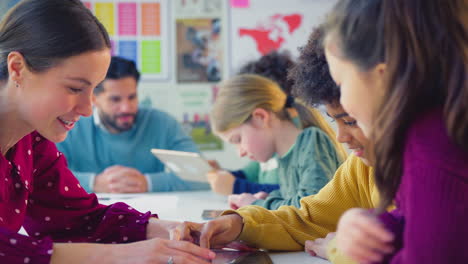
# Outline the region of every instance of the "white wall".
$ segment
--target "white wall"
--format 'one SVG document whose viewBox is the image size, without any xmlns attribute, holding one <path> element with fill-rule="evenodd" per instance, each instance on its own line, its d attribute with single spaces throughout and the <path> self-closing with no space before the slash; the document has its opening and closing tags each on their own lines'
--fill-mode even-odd
<svg viewBox="0 0 468 264">
<path fill-rule="evenodd" d="M 183 101 L 180 95 L 180 90 L 195 89 L 211 89 L 212 84 L 178 84 L 176 81 L 176 41 L 175 18 L 179 16 L 175 11 L 175 2 L 180 0 L 170 0 L 171 6 L 171 11 L 170 22 L 171 26 L 170 35 L 173 45 L 169 48 L 171 65 L 170 66 L 169 80 L 163 81 L 148 81 L 142 80 L 139 86 L 139 99 L 151 98 L 153 106 L 168 112 L 179 120 L 182 120 L 183 110 Z M 286 2 L 294 2 L 298 5 L 296 9 L 302 12 L 319 16 L 323 16 L 331 7 L 335 1 L 333 0 L 296 0 L 292 1 L 278 0 L 250 0 L 251 5 L 262 2 L 263 4 L 267 3 L 272 8 L 283 8 Z M 239 65 L 235 69 L 229 60 L 236 59 L 230 57 L 229 49 L 240 48 L 231 46 L 233 41 L 230 41 L 229 30 L 229 21 L 232 16 L 230 8 L 230 0 L 221 0 L 223 3 L 223 9 L 221 18 L 222 24 L 222 37 L 224 46 L 223 61 L 223 76 L 226 77 L 233 71 L 238 69 Z M 235 147 L 225 143 L 223 151 L 207 151 L 203 153 L 207 158 L 218 160 L 223 167 L 230 169 L 236 169 L 241 167 L 246 164 L 249 160 L 239 158 Z M 297 36 L 294 41 L 300 45 L 305 45 L 309 33 L 313 27 L 321 18 L 317 17 L 313 22 L 309 20 L 310 25 L 306 25 L 307 31 L 302 32 L 302 42 L 297 42 Z M 309 11 L 304 11 L 304 6 L 311 6 L 311 3 L 314 7 Z M 289 48 L 295 53 L 297 53 L 297 46 Z M 257 16 L 261 17 L 260 12 Z M 266 8 L 265 12 L 269 11 Z"/>
</svg>

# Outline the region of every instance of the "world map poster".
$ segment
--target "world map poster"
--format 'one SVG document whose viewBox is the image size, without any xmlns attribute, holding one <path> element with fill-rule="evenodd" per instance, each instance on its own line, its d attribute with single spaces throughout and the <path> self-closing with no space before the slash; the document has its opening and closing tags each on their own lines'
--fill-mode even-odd
<svg viewBox="0 0 468 264">
<path fill-rule="evenodd" d="M 331 9 L 337 0 L 290 0 L 286 1 L 282 0 L 251 0 L 242 5 L 232 4 L 230 10 L 230 48 L 230 74 L 233 75 L 246 63 L 256 59 L 274 50 L 289 50 L 295 58 L 298 54 L 298 48 L 306 44 L 309 36 L 315 26 L 319 24 L 324 18 L 326 13 Z"/>
</svg>

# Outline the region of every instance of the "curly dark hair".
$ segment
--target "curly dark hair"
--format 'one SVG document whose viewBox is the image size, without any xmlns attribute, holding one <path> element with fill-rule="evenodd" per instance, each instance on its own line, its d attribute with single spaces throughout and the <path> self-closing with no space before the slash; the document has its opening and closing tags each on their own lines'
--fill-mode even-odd
<svg viewBox="0 0 468 264">
<path fill-rule="evenodd" d="M 280 52 L 276 51 L 272 51 L 257 60 L 249 62 L 243 66 L 239 69 L 239 74 L 256 74 L 270 79 L 276 82 L 284 92 L 288 95 L 290 95 L 294 83 L 294 79 L 288 79 L 288 70 L 295 66 L 295 63 L 291 57 L 290 53 L 286 51 Z"/>
<path fill-rule="evenodd" d="M 321 27 L 317 27 L 312 32 L 306 45 L 300 48 L 299 47 L 300 55 L 296 64 L 288 73 L 288 78 L 294 81 L 292 92 L 293 95 L 300 98 L 310 105 L 315 107 L 324 104 L 339 104 L 340 96 L 340 90 L 331 77 L 326 59 L 322 41 L 325 33 Z"/>
</svg>

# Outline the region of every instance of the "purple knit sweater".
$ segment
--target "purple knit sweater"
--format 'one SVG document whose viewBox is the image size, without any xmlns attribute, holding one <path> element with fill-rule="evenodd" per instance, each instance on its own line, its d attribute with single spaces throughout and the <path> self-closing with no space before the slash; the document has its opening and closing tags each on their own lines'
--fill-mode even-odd
<svg viewBox="0 0 468 264">
<path fill-rule="evenodd" d="M 389 259 L 389 263 L 397 263 L 426 264 L 431 263 L 468 264 L 468 152 L 464 151 L 450 140 L 445 127 L 441 110 L 437 109 L 429 112 L 419 118 L 411 127 L 408 132 L 404 149 L 403 170 L 402 180 L 396 199 L 398 209 L 391 213 L 384 214 L 379 217 L 391 231 L 395 233 L 396 237 L 395 245 L 397 249 L 393 256 Z"/>
</svg>

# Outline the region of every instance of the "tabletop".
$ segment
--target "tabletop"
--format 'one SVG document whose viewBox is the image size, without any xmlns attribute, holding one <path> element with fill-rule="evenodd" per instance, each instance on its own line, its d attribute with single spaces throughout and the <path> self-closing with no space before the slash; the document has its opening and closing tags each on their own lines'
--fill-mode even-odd
<svg viewBox="0 0 468 264">
<path fill-rule="evenodd" d="M 202 214 L 203 210 L 223 210 L 228 209 L 227 197 L 216 194 L 210 191 L 192 191 L 188 192 L 169 192 L 155 193 L 133 194 L 97 194 L 99 198 L 100 203 L 105 204 L 111 204 L 117 202 L 124 202 L 136 209 L 142 212 L 150 211 L 157 214 L 161 219 L 179 221 L 206 222 L 202 218 Z M 289 263 L 320 264 L 331 263 L 320 258 L 310 256 L 304 252 L 270 252 L 269 254 L 274 264 Z"/>
</svg>

